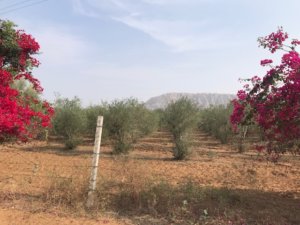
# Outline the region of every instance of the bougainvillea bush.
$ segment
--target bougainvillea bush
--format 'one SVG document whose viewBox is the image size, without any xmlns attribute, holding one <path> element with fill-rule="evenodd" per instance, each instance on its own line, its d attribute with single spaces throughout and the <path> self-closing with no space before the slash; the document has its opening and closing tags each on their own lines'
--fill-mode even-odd
<svg viewBox="0 0 300 225">
<path fill-rule="evenodd" d="M 276 160 L 280 154 L 289 151 L 299 154 L 300 144 L 300 56 L 296 49 L 300 42 L 296 39 L 289 40 L 288 34 L 284 32 L 280 27 L 277 31 L 267 36 L 258 39 L 260 46 L 268 50 L 272 53 L 282 52 L 281 60 L 278 65 L 274 65 L 273 60 L 269 59 L 261 60 L 260 65 L 268 68 L 266 73 L 262 78 L 255 76 L 250 79 L 245 79 L 246 84 L 242 90 L 238 91 L 237 98 L 233 101 L 234 109 L 231 118 L 231 122 L 236 130 L 241 125 L 257 124 L 263 130 L 266 140 L 265 144 L 256 146 L 257 150 L 266 152 L 272 155 Z"/>
<path fill-rule="evenodd" d="M 33 37 L 21 30 L 16 30 L 13 22 L 0 20 L 0 143 L 10 139 L 25 141 L 35 136 L 40 127 L 50 127 L 51 117 L 54 112 L 49 103 L 40 99 L 39 95 L 43 90 L 39 82 L 32 74 L 32 69 L 39 66 L 39 61 L 32 56 L 38 53 L 40 47 Z M 14 84 L 19 80 L 23 80 L 37 95 L 29 95 L 19 90 Z"/>
</svg>

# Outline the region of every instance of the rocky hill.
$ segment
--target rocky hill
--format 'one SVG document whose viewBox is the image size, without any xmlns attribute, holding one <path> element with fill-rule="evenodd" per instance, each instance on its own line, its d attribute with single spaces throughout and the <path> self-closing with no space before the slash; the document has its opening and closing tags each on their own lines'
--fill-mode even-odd
<svg viewBox="0 0 300 225">
<path fill-rule="evenodd" d="M 224 105 L 228 104 L 231 100 L 235 98 L 235 95 L 231 94 L 227 94 L 205 93 L 194 93 L 196 94 L 188 93 L 169 93 L 150 98 L 149 100 L 145 102 L 145 106 L 150 109 L 155 109 L 164 108 L 170 103 L 179 99 L 183 97 L 188 97 L 186 98 L 190 99 L 196 103 L 201 107 L 205 108 L 210 106 L 211 105 Z"/>
</svg>

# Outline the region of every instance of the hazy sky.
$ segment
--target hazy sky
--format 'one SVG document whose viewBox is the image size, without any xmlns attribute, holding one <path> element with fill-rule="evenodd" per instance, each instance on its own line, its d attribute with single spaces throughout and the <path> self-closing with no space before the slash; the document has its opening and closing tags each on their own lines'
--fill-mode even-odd
<svg viewBox="0 0 300 225">
<path fill-rule="evenodd" d="M 49 100 L 53 100 L 55 91 L 65 97 L 79 96 L 85 104 L 98 103 L 102 100 L 120 99 L 130 97 L 135 97 L 143 101 L 151 97 L 168 92 L 183 92 L 198 93 L 203 92 L 226 93 L 235 93 L 242 85 L 238 82 L 238 78 L 245 78 L 255 75 L 262 75 L 264 70 L 258 65 L 261 59 L 273 57 L 265 50 L 258 47 L 257 38 L 277 30 L 277 26 L 282 26 L 291 36 L 300 38 L 300 1 L 296 0 L 172 0 L 50 0 L 46 1 L 36 0 L 0 0 L 0 18 L 12 20 L 22 29 L 34 36 L 41 45 L 41 53 L 39 57 L 42 64 L 39 68 L 34 70 L 34 75 L 39 79 L 45 89 L 43 96 Z"/>
</svg>

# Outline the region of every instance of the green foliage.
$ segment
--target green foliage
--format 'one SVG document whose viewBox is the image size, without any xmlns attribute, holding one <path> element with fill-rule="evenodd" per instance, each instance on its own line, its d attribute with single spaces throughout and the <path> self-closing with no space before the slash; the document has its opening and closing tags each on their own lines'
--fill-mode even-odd
<svg viewBox="0 0 300 225">
<path fill-rule="evenodd" d="M 105 120 L 104 129 L 106 129 L 109 137 L 113 140 L 114 144 L 114 153 L 118 154 L 123 153 L 128 153 L 132 146 L 132 143 L 136 141 L 139 138 L 153 131 L 157 126 L 157 121 L 155 114 L 149 111 L 141 104 L 137 100 L 133 99 L 127 99 L 123 100 L 117 100 L 108 105 L 107 114 Z"/>
<path fill-rule="evenodd" d="M 165 111 L 162 109 L 157 109 L 153 111 L 153 114 L 154 112 L 158 120 L 158 128 L 161 130 L 167 127 L 167 123 L 165 119 L 166 119 L 165 116 Z"/>
<path fill-rule="evenodd" d="M 175 148 L 173 150 L 173 154 L 175 159 L 177 160 L 181 160 L 186 158 L 190 153 L 189 142 L 188 143 L 187 138 L 178 138 L 176 139 L 175 140 Z"/>
<path fill-rule="evenodd" d="M 66 142 L 65 142 L 67 149 L 74 149 L 79 143 L 80 135 L 84 133 L 85 129 L 86 120 L 84 112 L 81 106 L 80 100 L 76 97 L 70 100 L 67 98 L 58 98 L 55 103 L 55 110 L 56 112 L 52 122 L 53 123 L 53 127 L 55 134 L 59 135 L 64 137 Z"/>
<path fill-rule="evenodd" d="M 233 106 L 230 105 L 226 106 L 210 106 L 212 107 L 206 109 L 202 109 L 200 112 L 200 119 L 199 128 L 204 131 L 220 140 L 223 144 L 228 142 L 233 133 L 232 132 L 229 118 L 232 111 L 232 107 Z"/>
<path fill-rule="evenodd" d="M 16 41 L 16 33 L 15 29 L 16 25 L 13 22 L 9 21 L 0 20 L 0 25 L 1 29 L 0 36 L 1 43 L 0 48 L 0 56 L 5 55 L 7 60 L 11 62 L 12 66 L 13 67 L 9 68 L 9 72 L 16 74 L 15 70 L 18 66 L 19 62 L 18 61 L 18 57 L 17 57 L 20 53 L 21 50 Z"/>
<path fill-rule="evenodd" d="M 17 90 L 21 93 L 22 97 L 26 98 L 27 97 L 39 98 L 39 96 L 37 92 L 33 87 L 33 85 L 28 82 L 28 81 L 23 78 L 19 79 L 21 80 L 15 80 L 13 84 L 12 83 L 12 88 L 16 89 Z"/>
<path fill-rule="evenodd" d="M 138 104 L 136 108 L 133 110 L 133 114 L 135 119 L 135 135 L 132 135 L 133 142 L 134 141 L 136 141 L 136 139 L 149 134 L 151 133 L 158 128 L 159 119 L 158 115 L 154 112 L 147 109 L 144 105 L 140 104 Z"/>
<path fill-rule="evenodd" d="M 104 102 L 100 105 L 95 105 L 84 108 L 82 107 L 79 99 L 75 97 L 76 98 L 70 100 L 66 98 L 59 98 L 56 100 L 55 107 L 56 113 L 53 119 L 53 130 L 56 134 L 65 138 L 65 144 L 67 149 L 73 149 L 79 144 L 80 136 L 86 135 L 94 137 L 96 128 L 97 116 L 102 115 L 104 119 L 102 134 L 102 140 L 104 141 L 111 140 L 114 147 L 113 148 L 113 152 L 117 154 L 124 153 L 128 153 L 131 148 L 133 143 L 139 138 L 150 133 L 156 129 L 159 120 L 157 114 L 147 109 L 135 99 L 116 100 L 109 104 Z"/>
<path fill-rule="evenodd" d="M 134 129 L 135 124 L 135 119 L 133 113 L 134 108 L 138 105 L 137 101 L 132 99 L 120 101 L 115 101 L 111 103 L 108 107 L 108 112 L 106 120 L 105 126 L 108 132 L 109 137 L 114 140 L 114 153 L 127 153 L 130 148 L 131 143 L 130 136 Z"/>
<path fill-rule="evenodd" d="M 65 144 L 66 150 L 72 150 L 76 148 L 80 143 L 80 139 L 77 137 L 74 138 L 74 137 L 70 138 L 69 138 L 65 140 Z"/>
<path fill-rule="evenodd" d="M 17 29 L 17 25 L 12 22 L 13 21 L 5 20 L 1 20 L 0 18 L 0 31 L 1 29 L 0 36 L 1 43 L 0 48 L 0 54 L 1 56 L 5 56 L 5 60 L 4 64 L 8 62 L 10 63 L 10 66 L 7 65 L 3 67 L 3 68 L 11 73 L 11 74 L 16 75 L 20 73 L 19 68 L 20 70 L 20 63 L 19 58 L 22 53 L 22 46 L 21 48 L 17 41 L 18 37 L 16 30 L 17 31 L 21 31 Z M 27 62 L 26 63 L 26 72 L 30 71 L 34 67 L 31 63 Z M 29 51 L 27 48 L 28 53 L 32 51 L 32 49 Z M 36 54 L 37 52 L 33 53 Z"/>
<path fill-rule="evenodd" d="M 131 139 L 117 139 L 114 141 L 114 145 L 113 152 L 115 154 L 126 154 L 131 150 L 132 146 L 132 141 L 129 140 Z"/>
<path fill-rule="evenodd" d="M 212 106 L 206 109 L 202 109 L 200 112 L 200 121 L 198 125 L 199 129 L 200 129 L 209 134 L 213 136 L 219 140 L 224 144 L 231 143 L 235 149 L 236 148 L 239 153 L 242 153 L 246 151 L 250 145 L 250 143 L 256 143 L 263 140 L 263 136 L 261 131 L 256 125 L 246 126 L 240 126 L 238 130 L 240 132 L 233 132 L 232 127 L 230 123 L 230 116 L 232 112 L 232 105 L 230 104 L 226 106 Z"/>
<path fill-rule="evenodd" d="M 173 152 L 175 159 L 180 160 L 186 158 L 189 152 L 188 144 L 187 140 L 189 132 L 196 126 L 198 118 L 198 109 L 196 105 L 191 101 L 186 98 L 182 98 L 168 105 L 164 112 L 164 122 L 169 130 L 172 134 L 174 138 L 175 142 L 175 147 Z"/>
<path fill-rule="evenodd" d="M 191 101 L 186 98 L 182 98 L 170 104 L 169 104 L 165 110 L 164 115 L 164 119 L 168 128 L 173 135 L 175 139 L 176 139 L 185 134 L 189 131 L 193 129 L 196 125 L 197 120 L 198 110 L 197 106 Z"/>
<path fill-rule="evenodd" d="M 107 119 L 106 116 L 108 113 L 108 107 L 107 103 L 102 103 L 104 104 L 90 106 L 84 109 L 84 111 L 86 119 L 86 127 L 85 125 L 86 130 L 86 134 L 90 136 L 94 137 L 96 129 L 96 125 L 98 116 L 103 116 L 105 121 L 104 123 L 104 127 L 102 131 L 102 141 L 106 141 L 108 138 L 107 129 L 105 129 L 105 124 Z"/>
</svg>

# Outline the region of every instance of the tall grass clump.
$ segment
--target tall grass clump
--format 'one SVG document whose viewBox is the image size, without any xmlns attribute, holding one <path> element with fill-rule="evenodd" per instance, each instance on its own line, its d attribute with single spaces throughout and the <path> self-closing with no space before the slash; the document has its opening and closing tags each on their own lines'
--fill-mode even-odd
<svg viewBox="0 0 300 225">
<path fill-rule="evenodd" d="M 175 159 L 180 160 L 185 159 L 190 152 L 188 140 L 189 134 L 192 129 L 196 126 L 198 118 L 198 109 L 196 105 L 190 100 L 186 98 L 182 98 L 178 100 L 169 104 L 164 112 L 164 122 L 168 130 L 172 133 L 175 143 L 175 147 L 173 150 L 173 154 Z"/>
<path fill-rule="evenodd" d="M 50 184 L 45 190 L 45 191 L 42 196 L 42 198 L 49 206 L 53 206 L 63 208 L 76 209 L 74 210 L 83 208 L 84 204 L 86 200 L 88 189 L 87 185 L 84 184 L 76 181 L 70 177 L 71 178 L 61 179 L 53 179 Z"/>
<path fill-rule="evenodd" d="M 84 111 L 81 105 L 80 99 L 76 97 L 72 99 L 64 98 L 58 98 L 55 102 L 54 107 L 55 105 L 55 115 L 52 121 L 54 134 L 61 136 L 64 138 L 66 148 L 69 150 L 75 149 L 80 142 L 82 134 L 84 133 L 86 124 L 86 119 Z"/>
<path fill-rule="evenodd" d="M 140 190 L 137 190 L 122 186 L 115 196 L 112 203 L 116 211 L 126 215 L 141 215 L 146 214 L 158 217 L 162 217 L 168 219 L 174 219 L 178 222 L 173 224 L 205 224 L 209 216 L 218 216 L 228 208 L 232 210 L 241 206 L 241 198 L 239 194 L 226 188 L 219 188 L 201 187 L 192 182 L 183 182 L 176 186 L 171 184 L 166 181 L 159 181 L 161 182 L 151 183 Z"/>
</svg>

